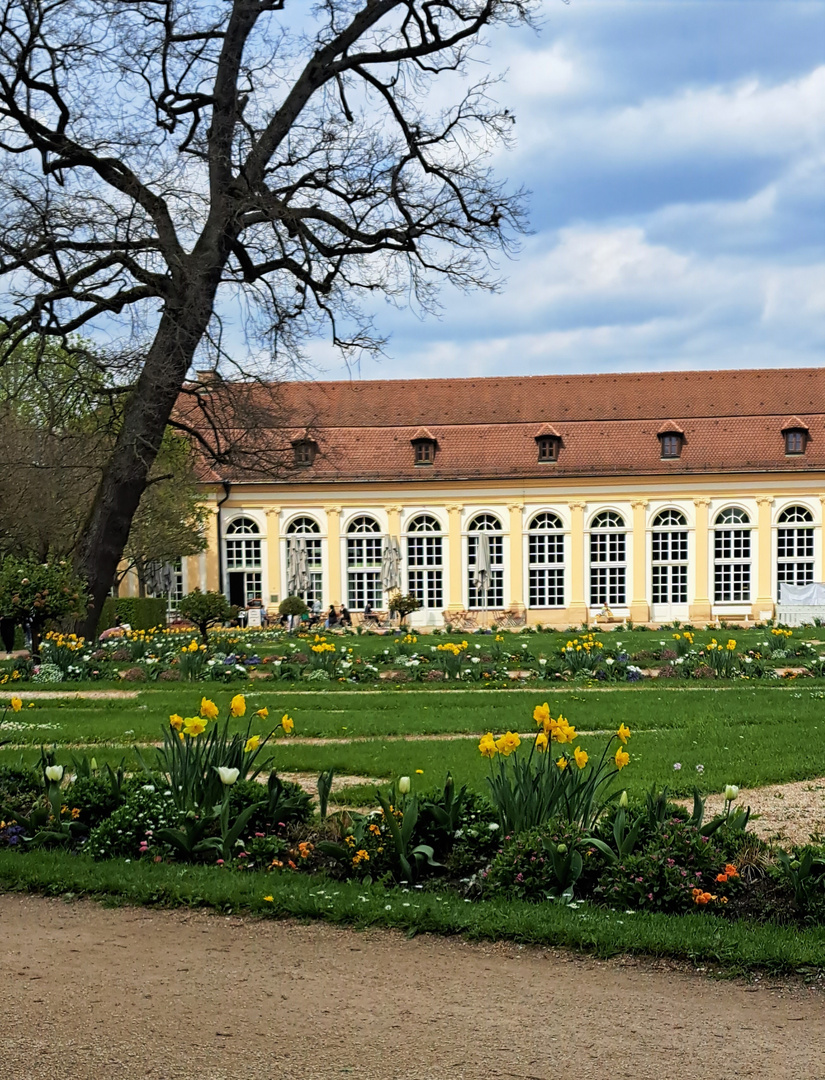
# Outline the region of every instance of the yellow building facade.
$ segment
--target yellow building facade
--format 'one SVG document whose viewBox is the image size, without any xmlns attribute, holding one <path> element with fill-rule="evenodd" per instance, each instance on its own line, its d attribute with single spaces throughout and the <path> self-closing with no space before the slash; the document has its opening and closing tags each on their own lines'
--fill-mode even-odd
<svg viewBox="0 0 825 1080">
<path fill-rule="evenodd" d="M 423 606 L 409 618 L 414 627 L 438 626 L 485 611 L 485 621 L 565 627 L 591 620 L 608 608 L 614 618 L 644 623 L 764 620 L 773 616 L 782 583 L 801 585 L 825 579 L 825 419 L 811 407 L 825 397 L 824 372 L 814 369 L 796 372 L 729 372 L 362 383 L 295 384 L 294 467 L 276 481 L 249 475 L 210 477 L 203 490 L 210 513 L 207 552 L 184 561 L 181 588 L 222 589 L 235 604 L 257 602 L 272 612 L 289 591 L 291 563 L 300 540 L 306 563 L 305 599 L 323 606 L 386 609 L 381 564 L 388 544 L 395 544 L 400 557 L 400 590 L 415 594 Z M 478 590 L 478 558 L 488 564 L 484 591 Z M 299 423 L 311 400 L 314 423 Z"/>
</svg>

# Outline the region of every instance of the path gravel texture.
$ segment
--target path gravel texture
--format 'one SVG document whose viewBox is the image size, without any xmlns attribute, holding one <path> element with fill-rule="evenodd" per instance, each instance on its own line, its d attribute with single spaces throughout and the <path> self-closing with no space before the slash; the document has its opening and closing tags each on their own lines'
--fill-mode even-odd
<svg viewBox="0 0 825 1080">
<path fill-rule="evenodd" d="M 429 937 L 408 940 L 387 931 L 357 932 L 317 923 L 308 925 L 189 912 L 109 909 L 90 903 L 1 895 L 0 914 L 4 946 L 0 968 L 3 992 L 2 1080 L 306 1080 L 347 1077 L 363 1080 L 494 1080 L 698 1080 L 709 1077 L 821 1080 L 825 1077 L 825 999 L 820 992 L 769 980 L 750 986 L 634 960 L 599 962 L 560 952 Z"/>
</svg>

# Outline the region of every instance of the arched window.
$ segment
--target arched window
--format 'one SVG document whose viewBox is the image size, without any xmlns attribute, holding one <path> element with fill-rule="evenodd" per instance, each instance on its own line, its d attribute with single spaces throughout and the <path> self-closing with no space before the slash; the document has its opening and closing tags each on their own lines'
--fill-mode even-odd
<svg viewBox="0 0 825 1080">
<path fill-rule="evenodd" d="M 260 529 L 257 523 L 249 517 L 240 516 L 230 521 L 225 529 L 225 564 L 227 575 L 229 602 L 244 608 L 254 601 L 260 603 L 262 599 L 262 566 Z"/>
<path fill-rule="evenodd" d="M 408 592 L 417 598 L 424 609 L 443 609 L 443 546 L 440 523 L 431 515 L 419 515 L 408 524 L 407 535 Z"/>
<path fill-rule="evenodd" d="M 626 536 L 624 519 L 614 511 L 604 511 L 595 516 L 590 526 L 590 603 L 592 607 L 617 606 L 626 606 Z"/>
<path fill-rule="evenodd" d="M 750 600 L 751 588 L 751 544 L 750 521 L 748 514 L 739 508 L 733 507 L 721 511 L 716 517 L 714 525 L 714 602 L 742 602 Z"/>
<path fill-rule="evenodd" d="M 688 543 L 687 520 L 681 512 L 669 508 L 658 514 L 652 524 L 651 548 L 652 552 L 652 603 L 665 605 L 686 604 L 688 600 L 687 589 Z"/>
<path fill-rule="evenodd" d="M 534 608 L 564 607 L 564 544 L 563 523 L 556 514 L 544 512 L 535 516 L 529 524 L 528 541 L 529 607 Z"/>
<path fill-rule="evenodd" d="M 782 600 L 782 584 L 803 585 L 814 581 L 814 539 L 813 516 L 807 508 L 800 506 L 793 506 L 786 509 L 779 515 L 777 535 L 777 599 Z"/>
<path fill-rule="evenodd" d="M 306 550 L 307 569 L 309 580 L 309 588 L 300 592 L 301 596 L 308 605 L 312 606 L 316 601 L 323 606 L 323 564 L 322 541 L 320 535 L 320 528 L 316 520 L 308 516 L 301 516 L 294 519 L 287 528 L 287 574 L 290 574 L 289 557 L 297 558 L 299 554 L 294 541 L 299 539 Z"/>
<path fill-rule="evenodd" d="M 468 530 L 468 605 L 470 609 L 489 608 L 504 608 L 504 560 L 502 526 L 498 518 L 491 514 L 479 514 L 470 522 Z M 486 545 L 489 565 L 485 576 L 481 577 L 478 572 L 478 564 L 483 545 Z"/>
<path fill-rule="evenodd" d="M 368 602 L 374 608 L 382 608 L 383 592 L 381 580 L 382 548 L 382 539 L 378 522 L 370 516 L 359 516 L 350 523 L 347 530 L 347 551 L 348 603 L 351 609 L 362 610 Z"/>
</svg>

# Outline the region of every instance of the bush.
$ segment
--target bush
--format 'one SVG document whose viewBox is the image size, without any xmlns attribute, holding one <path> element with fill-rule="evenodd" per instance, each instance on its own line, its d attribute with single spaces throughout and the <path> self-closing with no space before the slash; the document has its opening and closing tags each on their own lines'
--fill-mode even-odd
<svg viewBox="0 0 825 1080">
<path fill-rule="evenodd" d="M 402 625 L 407 615 L 421 608 L 421 601 L 411 594 L 404 594 L 396 593 L 389 600 L 389 612 L 399 614 Z"/>
<path fill-rule="evenodd" d="M 300 617 L 307 613 L 308 609 L 304 600 L 296 596 L 288 596 L 279 604 L 279 614 L 282 616 L 296 616 Z"/>
<path fill-rule="evenodd" d="M 484 891 L 532 901 L 543 901 L 556 899 L 564 894 L 570 895 L 594 883 L 591 867 L 597 865 L 598 861 L 593 852 L 584 842 L 584 834 L 577 826 L 555 819 L 516 836 L 507 838 L 487 871 L 482 873 Z"/>
<path fill-rule="evenodd" d="M 273 832 L 281 825 L 302 824 L 308 822 L 312 815 L 312 797 L 297 782 L 277 779 L 277 783 L 273 784 L 271 795 L 266 806 L 260 807 L 249 821 L 246 830 L 246 835 L 252 836 L 257 832 Z M 268 795 L 268 788 L 253 780 L 238 780 L 230 789 L 230 818 L 235 819 L 246 807 L 266 799 Z"/>
<path fill-rule="evenodd" d="M 175 808 L 170 791 L 157 790 L 154 785 L 146 784 L 127 798 L 122 805 L 93 829 L 88 838 L 86 849 L 93 858 L 100 859 L 121 857 L 138 858 L 141 841 L 148 840 L 150 852 L 157 851 L 157 847 L 152 844 L 153 834 L 160 829 L 180 825 L 184 815 Z"/>
<path fill-rule="evenodd" d="M 105 600 L 97 630 L 98 635 L 104 630 L 126 622 L 134 630 L 150 630 L 158 626 L 166 626 L 167 602 L 165 598 L 135 597 L 110 597 Z"/>
<path fill-rule="evenodd" d="M 689 911 L 697 908 L 691 890 L 698 888 L 720 896 L 735 883 L 717 884 L 716 879 L 733 853 L 721 829 L 712 836 L 704 836 L 696 826 L 677 817 L 663 823 L 641 850 L 607 866 L 594 890 L 594 898 L 612 907 L 675 913 Z"/>
<path fill-rule="evenodd" d="M 183 597 L 179 606 L 179 614 L 196 625 L 204 642 L 208 642 L 208 628 L 212 625 L 226 622 L 230 618 L 231 612 L 230 606 L 223 593 L 216 591 L 202 593 L 198 588 Z"/>
</svg>

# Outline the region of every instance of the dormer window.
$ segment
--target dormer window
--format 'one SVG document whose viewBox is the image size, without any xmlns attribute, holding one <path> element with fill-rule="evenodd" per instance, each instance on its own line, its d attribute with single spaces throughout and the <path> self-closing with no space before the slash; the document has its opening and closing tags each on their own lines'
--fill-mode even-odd
<svg viewBox="0 0 825 1080">
<path fill-rule="evenodd" d="M 675 434 L 666 434 L 661 437 L 661 457 L 669 459 L 679 458 L 681 456 L 682 440 L 682 436 Z"/>
<path fill-rule="evenodd" d="M 414 443 L 414 459 L 416 465 L 430 465 L 434 463 L 435 449 L 435 442 L 427 440 L 419 440 Z"/>
<path fill-rule="evenodd" d="M 537 438 L 538 456 L 538 462 L 553 462 L 558 461 L 559 439 L 549 436 Z"/>
<path fill-rule="evenodd" d="M 411 441 L 414 451 L 414 462 L 416 466 L 431 466 L 434 462 L 437 445 L 437 441 L 433 435 L 425 428 L 421 428 L 416 432 Z"/>
<path fill-rule="evenodd" d="M 292 443 L 294 454 L 294 465 L 297 467 L 307 467 L 313 464 L 318 445 L 314 441 L 304 439 L 302 440 L 297 440 Z"/>
<path fill-rule="evenodd" d="M 785 443 L 785 456 L 800 456 L 806 453 L 809 431 L 808 427 L 797 417 L 793 417 L 786 421 L 782 428 L 782 432 Z"/>
<path fill-rule="evenodd" d="M 559 432 L 548 424 L 546 424 L 534 435 L 538 453 L 538 462 L 543 463 L 553 463 L 558 461 L 562 441 Z"/>
<path fill-rule="evenodd" d="M 785 432 L 785 449 L 786 455 L 800 455 L 805 454 L 806 432 L 802 430 L 790 430 Z"/>
<path fill-rule="evenodd" d="M 684 433 L 680 427 L 670 420 L 660 428 L 657 434 L 660 442 L 661 459 L 671 460 L 680 458 L 684 442 Z"/>
</svg>

